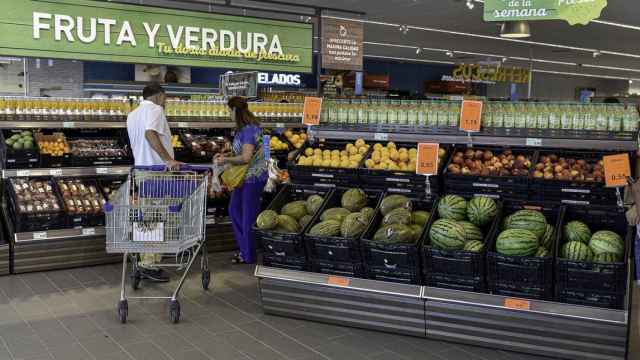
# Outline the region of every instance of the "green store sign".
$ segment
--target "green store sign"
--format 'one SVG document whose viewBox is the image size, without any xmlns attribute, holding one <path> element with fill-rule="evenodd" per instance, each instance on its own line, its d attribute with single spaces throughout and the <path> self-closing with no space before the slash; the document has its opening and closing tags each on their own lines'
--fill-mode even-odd
<svg viewBox="0 0 640 360">
<path fill-rule="evenodd" d="M 579 24 L 584 25 L 595 19 L 599 18 L 602 11 L 607 5 L 607 0 L 485 0 L 484 5 L 484 21 L 493 21 L 540 20 L 565 20 L 571 25 Z"/>
<path fill-rule="evenodd" d="M 87 0 L 0 0 L 0 55 L 38 57 L 168 65 L 212 67 L 312 73 L 312 24 L 307 24 L 234 16 Z"/>
</svg>

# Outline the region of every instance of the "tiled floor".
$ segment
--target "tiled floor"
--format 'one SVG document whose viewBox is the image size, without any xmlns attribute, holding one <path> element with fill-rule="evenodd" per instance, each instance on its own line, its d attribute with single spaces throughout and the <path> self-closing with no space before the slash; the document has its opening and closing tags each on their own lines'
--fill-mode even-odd
<svg viewBox="0 0 640 360">
<path fill-rule="evenodd" d="M 211 256 L 215 275 L 213 291 L 203 292 L 197 275 L 185 286 L 181 300 L 183 313 L 182 321 L 176 325 L 169 323 L 165 301 L 129 301 L 129 322 L 123 326 L 117 321 L 114 306 L 119 297 L 120 266 L 115 265 L 12 276 L 0 277 L 0 360 L 121 360 L 125 359 L 150 360 L 248 360 L 290 359 L 295 360 L 359 360 L 363 359 L 398 360 L 414 359 L 427 360 L 541 360 L 545 358 L 448 343 L 342 327 L 264 315 L 258 303 L 256 283 L 252 275 L 252 266 L 228 266 L 229 254 L 215 254 Z M 164 296 L 169 286 L 147 286 L 140 293 L 151 296 Z"/>
</svg>

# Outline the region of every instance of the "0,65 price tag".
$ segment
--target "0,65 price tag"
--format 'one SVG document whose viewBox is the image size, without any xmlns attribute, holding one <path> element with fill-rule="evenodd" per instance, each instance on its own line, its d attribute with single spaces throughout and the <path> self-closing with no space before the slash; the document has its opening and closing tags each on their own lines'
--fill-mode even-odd
<svg viewBox="0 0 640 360">
<path fill-rule="evenodd" d="M 437 175 L 438 171 L 439 149 L 439 144 L 435 143 L 419 143 L 417 151 L 416 172 L 417 174 L 426 175 Z"/>
<path fill-rule="evenodd" d="M 482 110 L 483 108 L 483 103 L 480 101 L 476 101 L 466 100 L 462 102 L 462 106 L 460 116 L 460 129 L 467 132 L 480 132 Z"/>
<path fill-rule="evenodd" d="M 178 122 L 178 128 L 188 128 L 189 126 L 189 124 L 185 122 Z"/>
<path fill-rule="evenodd" d="M 374 133 L 374 140 L 377 141 L 388 141 L 388 139 L 389 137 L 387 133 Z"/>
<path fill-rule="evenodd" d="M 82 231 L 82 235 L 85 236 L 95 235 L 95 228 L 83 228 Z"/>
<path fill-rule="evenodd" d="M 34 232 L 32 236 L 33 239 L 36 240 L 42 240 L 47 238 L 47 232 Z"/>
<path fill-rule="evenodd" d="M 526 138 L 526 145 L 529 146 L 539 147 L 542 146 L 542 139 L 540 138 Z"/>
<path fill-rule="evenodd" d="M 322 98 L 316 97 L 305 97 L 304 101 L 303 114 L 302 120 L 303 124 L 311 126 L 315 125 L 315 126 L 319 125 L 320 119 L 321 110 L 322 102 Z"/>
<path fill-rule="evenodd" d="M 75 128 L 75 122 L 63 122 L 62 124 L 63 128 Z"/>
<path fill-rule="evenodd" d="M 49 175 L 52 176 L 61 176 L 63 173 L 62 169 L 52 169 L 50 170 L 49 171 Z"/>
<path fill-rule="evenodd" d="M 31 176 L 30 175 L 30 170 L 17 170 L 16 172 L 16 176 L 19 177 Z"/>
<path fill-rule="evenodd" d="M 605 180 L 606 187 L 623 187 L 627 185 L 627 180 L 631 173 L 629 156 L 626 152 L 621 154 L 603 156 Z"/>
<path fill-rule="evenodd" d="M 109 172 L 109 168 L 102 167 L 98 167 L 97 169 L 96 167 L 96 174 L 108 174 Z"/>
</svg>

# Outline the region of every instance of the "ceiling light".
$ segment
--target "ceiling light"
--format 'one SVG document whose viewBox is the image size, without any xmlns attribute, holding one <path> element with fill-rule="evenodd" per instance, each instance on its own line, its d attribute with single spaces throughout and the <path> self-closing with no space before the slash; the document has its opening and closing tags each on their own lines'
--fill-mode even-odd
<svg viewBox="0 0 640 360">
<path fill-rule="evenodd" d="M 634 81 L 630 79 L 629 82 L 629 84 L 632 84 L 633 82 Z"/>
<path fill-rule="evenodd" d="M 417 47 L 416 50 L 416 55 L 419 55 L 422 51 L 423 50 L 419 47 Z"/>
<path fill-rule="evenodd" d="M 507 57 L 503 57 L 502 59 L 502 63 L 503 63 L 507 62 L 508 58 Z"/>
<path fill-rule="evenodd" d="M 454 55 L 453 51 L 448 50 L 447 49 L 446 54 L 448 57 L 453 57 Z"/>
<path fill-rule="evenodd" d="M 601 55 L 601 52 L 598 50 L 597 50 L 593 52 L 593 58 L 596 58 Z"/>
<path fill-rule="evenodd" d="M 509 21 L 503 23 L 501 27 L 500 36 L 506 38 L 527 38 L 531 36 L 529 23 L 525 21 Z"/>
<path fill-rule="evenodd" d="M 399 31 L 403 34 L 407 34 L 409 30 L 409 27 L 406 25 L 402 25 L 399 27 Z"/>
<path fill-rule="evenodd" d="M 475 6 L 472 0 L 467 0 L 467 3 L 466 4 L 469 10 L 472 10 L 474 7 Z"/>
</svg>

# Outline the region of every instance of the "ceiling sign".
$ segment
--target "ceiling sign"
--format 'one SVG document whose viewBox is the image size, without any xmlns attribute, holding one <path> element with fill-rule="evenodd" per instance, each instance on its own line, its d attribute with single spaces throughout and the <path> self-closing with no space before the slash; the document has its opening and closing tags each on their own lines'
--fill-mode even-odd
<svg viewBox="0 0 640 360">
<path fill-rule="evenodd" d="M 600 17 L 602 11 L 607 5 L 607 0 L 485 0 L 484 5 L 484 21 L 497 21 L 502 22 L 506 21 L 529 20 L 566 20 L 570 25 L 574 25 L 578 24 L 585 25 L 591 21 Z"/>
<path fill-rule="evenodd" d="M 2 0 L 0 5 L 0 54 L 4 55 L 149 64 L 156 64 L 260 70 L 303 72 L 312 73 L 312 24 L 306 24 L 154 7 L 86 0 Z"/>
<path fill-rule="evenodd" d="M 498 82 L 521 83 L 528 83 L 530 78 L 530 70 L 528 69 L 516 67 L 507 67 L 496 65 L 464 64 L 458 64 L 454 67 L 451 78 L 446 80 L 479 83 L 493 83 Z"/>
<path fill-rule="evenodd" d="M 364 30 L 363 23 L 354 21 L 334 19 L 330 18 L 322 18 L 322 67 L 327 69 L 346 70 L 362 71 L 363 67 L 363 50 Z"/>
</svg>

